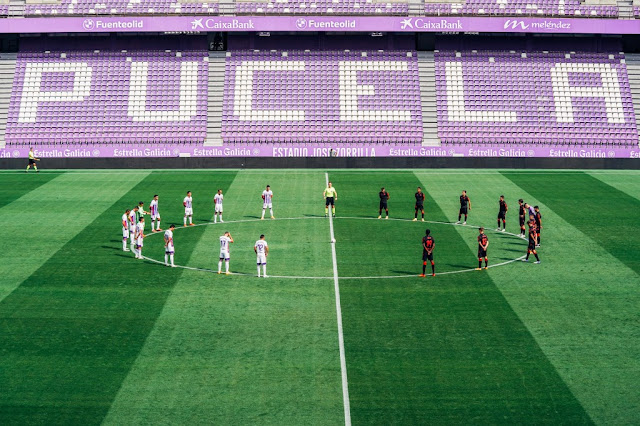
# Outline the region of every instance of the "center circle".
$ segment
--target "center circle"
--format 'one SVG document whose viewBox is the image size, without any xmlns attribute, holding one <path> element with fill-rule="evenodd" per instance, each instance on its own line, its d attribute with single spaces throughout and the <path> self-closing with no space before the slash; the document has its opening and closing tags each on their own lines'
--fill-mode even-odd
<svg viewBox="0 0 640 426">
<path fill-rule="evenodd" d="M 334 278 L 329 269 L 326 275 L 305 273 L 305 261 L 310 262 L 314 260 L 314 250 L 320 242 L 326 244 L 326 256 L 330 256 L 330 240 L 328 226 L 323 228 L 319 239 L 310 238 L 305 241 L 305 225 L 296 223 L 309 220 L 328 221 L 324 216 L 307 216 L 261 220 L 256 218 L 225 221 L 224 223 L 204 222 L 187 228 L 179 227 L 173 232 L 176 240 L 176 259 L 180 259 L 180 247 L 184 230 L 202 226 L 217 226 L 221 231 L 209 237 L 211 247 L 205 252 L 192 252 L 190 261 L 193 265 L 175 265 L 179 268 L 210 273 L 217 273 L 218 252 L 217 238 L 226 231 L 231 231 L 232 235 L 237 231 L 245 234 L 240 246 L 239 241 L 231 249 L 231 270 L 239 263 L 245 265 L 239 270 L 248 270 L 247 257 L 255 267 L 255 256 L 252 252 L 253 242 L 252 237 L 258 238 L 260 232 L 271 233 L 270 227 L 285 221 L 290 221 L 288 232 L 284 234 L 275 232 L 267 236 L 274 257 L 269 257 L 269 272 L 286 269 L 291 270 L 291 265 L 278 264 L 277 253 L 283 250 L 294 250 L 301 261 L 292 275 L 276 275 L 269 273 L 271 278 L 328 280 Z M 394 238 L 399 234 L 404 234 L 404 241 L 411 246 L 411 253 L 401 257 L 410 257 L 411 268 L 394 268 L 389 274 L 378 274 L 338 275 L 339 280 L 412 278 L 417 277 L 421 253 L 420 242 L 426 227 L 430 227 L 436 242 L 435 258 L 437 270 L 435 275 L 448 275 L 475 271 L 471 261 L 466 268 L 459 264 L 474 258 L 467 253 L 463 259 L 449 259 L 448 263 L 442 261 L 441 252 L 446 241 L 439 229 L 445 225 L 458 234 L 459 227 L 470 230 L 469 237 L 478 232 L 478 226 L 428 220 L 415 223 L 409 219 L 391 218 L 387 220 L 378 220 L 380 224 L 378 230 L 396 232 L 390 237 Z M 498 242 L 507 239 L 522 243 L 522 253 L 526 248 L 526 243 L 518 235 L 508 232 L 501 232 L 485 229 L 491 242 L 498 241 L 491 246 L 489 251 L 490 259 L 496 263 L 490 263 L 489 268 L 507 265 L 522 259 L 524 255 L 514 258 L 508 252 L 518 251 Z M 336 230 L 336 248 L 341 249 L 348 245 L 347 252 L 356 251 L 369 250 L 376 244 L 385 242 L 365 241 L 357 235 L 341 233 L 342 222 L 377 220 L 372 217 L 338 217 L 333 219 Z M 162 241 L 157 246 L 150 242 L 145 247 L 143 254 L 145 259 L 154 263 L 165 264 L 162 260 L 164 252 Z M 388 262 L 388 257 L 382 245 L 382 253 L 370 252 L 373 262 Z M 339 271 L 346 269 L 341 256 L 340 249 L 337 254 Z M 239 272 L 232 272 L 235 276 L 255 276 L 255 273 Z M 147 238 L 165 234 L 161 232 L 147 234 Z M 397 222 L 406 222 L 407 226 L 397 227 Z M 363 259 L 356 253 L 358 266 Z M 243 226 L 251 229 L 241 230 Z"/>
</svg>

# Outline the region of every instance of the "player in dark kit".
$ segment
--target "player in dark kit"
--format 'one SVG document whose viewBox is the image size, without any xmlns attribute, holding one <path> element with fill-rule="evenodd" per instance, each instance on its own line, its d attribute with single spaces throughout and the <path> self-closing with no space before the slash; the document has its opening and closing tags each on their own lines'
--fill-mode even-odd
<svg viewBox="0 0 640 426">
<path fill-rule="evenodd" d="M 435 241 L 430 235 L 430 230 L 426 229 L 424 238 L 422 238 L 423 254 L 422 258 L 423 262 L 422 273 L 419 277 L 425 277 L 426 269 L 427 265 L 427 261 L 430 261 L 432 270 L 432 276 L 436 277 L 435 276 L 435 266 L 433 258 L 433 252 L 435 245 Z"/>
<path fill-rule="evenodd" d="M 529 228 L 529 235 L 528 248 L 526 258 L 522 261 L 528 262 L 529 256 L 532 252 L 536 259 L 536 264 L 540 264 L 540 260 L 536 250 L 537 238 L 537 228 L 535 220 L 532 216 L 528 224 Z"/>
<path fill-rule="evenodd" d="M 485 264 L 485 269 L 489 268 L 488 267 L 488 262 L 487 249 L 489 244 L 488 237 L 484 233 L 484 228 L 480 226 L 479 231 L 479 235 L 477 239 L 478 243 L 478 256 L 479 266 L 475 270 L 482 270 L 482 261 L 484 258 Z"/>
<path fill-rule="evenodd" d="M 536 224 L 537 234 L 536 247 L 540 247 L 541 242 L 540 241 L 540 235 L 542 226 L 541 221 L 542 216 L 539 210 L 539 206 L 535 206 L 534 208 L 535 212 L 535 216 L 534 217 Z"/>
<path fill-rule="evenodd" d="M 425 196 L 421 189 L 421 187 L 417 187 L 417 191 L 415 194 L 415 212 L 413 221 L 417 221 L 418 210 L 422 213 L 422 217 L 421 221 L 424 222 L 424 204 Z"/>
<path fill-rule="evenodd" d="M 502 223 L 503 227 L 502 232 L 506 232 L 506 214 L 508 210 L 508 207 L 506 202 L 504 199 L 504 195 L 501 195 L 499 201 L 499 212 L 497 218 L 497 227 L 496 231 L 500 231 L 500 222 L 502 219 Z"/>
<path fill-rule="evenodd" d="M 389 218 L 388 204 L 388 200 L 390 197 L 389 193 L 386 191 L 384 187 L 382 187 L 379 193 L 380 200 L 379 209 L 379 214 L 378 219 L 381 219 L 381 215 L 383 208 L 385 211 L 386 215 L 385 219 Z"/>
<path fill-rule="evenodd" d="M 458 217 L 458 221 L 455 223 L 460 223 L 461 217 L 463 214 L 464 216 L 464 220 L 463 225 L 466 225 L 468 215 L 468 211 L 471 210 L 471 202 L 469 198 L 466 194 L 466 190 L 462 190 L 462 194 L 460 197 L 460 208 Z"/>
<path fill-rule="evenodd" d="M 519 206 L 519 215 L 520 233 L 520 237 L 524 238 L 525 236 L 525 210 L 523 198 L 518 200 Z"/>
</svg>

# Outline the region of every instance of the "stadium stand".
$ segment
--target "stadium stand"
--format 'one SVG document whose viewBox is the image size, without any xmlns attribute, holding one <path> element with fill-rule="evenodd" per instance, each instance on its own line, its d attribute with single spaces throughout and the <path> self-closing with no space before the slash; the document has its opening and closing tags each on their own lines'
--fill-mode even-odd
<svg viewBox="0 0 640 426">
<path fill-rule="evenodd" d="M 272 50 L 268 51 L 230 51 L 227 58 L 222 128 L 222 140 L 230 142 L 392 142 L 414 143 L 422 141 L 422 120 L 416 51 L 328 51 Z"/>
<path fill-rule="evenodd" d="M 150 41 L 143 37 L 111 43 L 95 39 L 89 40 L 75 39 L 75 46 L 66 48 L 61 46 L 71 44 L 70 40 L 49 40 L 47 51 L 35 47 L 44 45 L 34 41 L 31 48 L 20 52 L 17 57 L 14 82 L 9 108 L 5 139 L 9 144 L 36 143 L 132 143 L 157 142 L 202 143 L 206 135 L 207 111 L 207 82 L 208 54 L 206 50 L 206 39 L 199 37 L 187 37 L 180 40 L 172 39 Z"/>
<path fill-rule="evenodd" d="M 502 50 L 498 41 L 493 42 L 494 49 L 474 49 L 461 39 L 451 38 L 439 43 L 439 49 L 435 52 L 438 113 L 438 135 L 443 143 L 571 144 L 628 146 L 637 145 L 638 141 L 632 98 L 624 54 L 613 50 L 599 51 L 575 40 L 570 43 L 581 50 L 563 50 L 560 42 L 545 44 L 558 50 L 519 49 Z M 481 38 L 477 38 L 475 45 L 484 46 Z"/>
<path fill-rule="evenodd" d="M 63 0 L 53 3 L 49 1 L 39 2 L 30 2 L 25 5 L 24 16 L 66 16 L 99 15 L 140 15 L 163 14 L 217 14 L 219 9 L 217 0 L 198 1 L 190 0 L 105 0 L 101 1 L 89 0 Z"/>
<path fill-rule="evenodd" d="M 613 18 L 618 17 L 619 11 L 617 4 L 586 4 L 578 0 L 540 0 L 536 1 L 526 0 L 468 0 L 464 2 L 447 3 L 441 2 L 431 2 L 427 0 L 425 4 L 425 15 L 451 15 L 474 16 L 492 15 L 509 16 L 559 16 L 582 17 Z"/>
<path fill-rule="evenodd" d="M 406 0 L 312 0 L 276 0 L 250 1 L 236 0 L 236 12 L 239 14 L 275 14 L 279 15 L 288 14 L 307 14 L 311 15 L 318 14 L 355 15 L 407 15 L 409 10 L 409 6 Z"/>
</svg>

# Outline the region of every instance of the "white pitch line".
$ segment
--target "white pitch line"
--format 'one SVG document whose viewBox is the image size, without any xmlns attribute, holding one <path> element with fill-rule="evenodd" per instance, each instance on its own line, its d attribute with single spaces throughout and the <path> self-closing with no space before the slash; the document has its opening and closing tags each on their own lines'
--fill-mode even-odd
<svg viewBox="0 0 640 426">
<path fill-rule="evenodd" d="M 343 400 L 344 406 L 345 426 L 351 426 L 350 404 L 348 386 L 343 330 L 340 297 L 338 273 L 335 237 L 334 231 L 332 211 L 329 211 L 330 239 L 331 243 L 333 270 L 334 289 L 335 293 L 338 333 L 342 380 Z M 325 179 L 327 187 L 329 182 L 328 173 L 325 173 Z"/>
</svg>

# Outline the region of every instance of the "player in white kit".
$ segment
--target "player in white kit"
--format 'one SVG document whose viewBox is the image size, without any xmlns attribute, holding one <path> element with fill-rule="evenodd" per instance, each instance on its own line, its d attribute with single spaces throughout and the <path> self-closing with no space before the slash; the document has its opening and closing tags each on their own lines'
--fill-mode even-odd
<svg viewBox="0 0 640 426">
<path fill-rule="evenodd" d="M 137 205 L 132 211 L 131 209 L 128 215 L 129 221 L 129 231 L 130 243 L 131 247 L 135 252 L 135 235 L 137 222 L 136 219 L 138 209 Z"/>
<path fill-rule="evenodd" d="M 257 240 L 254 246 L 254 250 L 257 256 L 257 273 L 260 278 L 260 268 L 262 265 L 263 277 L 267 278 L 266 269 L 266 263 L 269 250 L 267 242 L 266 243 L 264 234 L 261 234 L 259 240 Z"/>
<path fill-rule="evenodd" d="M 163 231 L 160 227 L 160 223 L 161 219 L 159 214 L 158 205 L 158 196 L 156 193 L 150 203 L 151 225 L 152 232 Z M 153 226 L 155 221 L 155 227 Z"/>
<path fill-rule="evenodd" d="M 226 273 L 227 275 L 230 274 L 229 267 L 229 263 L 230 259 L 229 250 L 230 249 L 229 244 L 234 242 L 233 238 L 231 237 L 230 232 L 226 231 L 220 238 L 220 253 L 218 267 L 218 274 L 221 274 L 222 270 L 222 264 L 223 260 L 225 261 Z"/>
<path fill-rule="evenodd" d="M 269 185 L 267 185 L 265 190 L 263 191 L 262 195 L 263 203 L 263 207 L 261 219 L 262 221 L 264 218 L 265 212 L 268 207 L 270 210 L 271 219 L 275 219 L 273 212 L 272 203 L 273 193 L 271 190 Z"/>
<path fill-rule="evenodd" d="M 218 214 L 220 218 L 220 222 L 222 223 L 224 222 L 222 217 L 223 213 L 223 199 L 224 197 L 222 193 L 222 189 L 218 189 L 218 191 L 214 198 L 215 209 L 214 214 L 214 223 L 217 223 Z"/>
<path fill-rule="evenodd" d="M 129 229 L 129 218 L 130 210 L 126 209 L 124 214 L 122 216 L 123 247 L 123 251 L 130 251 L 127 247 L 127 240 L 128 240 L 130 236 Z"/>
<path fill-rule="evenodd" d="M 144 232 L 145 223 L 144 222 L 144 217 L 140 217 L 138 224 L 136 226 L 136 246 L 135 257 L 138 259 L 143 259 L 142 255 L 143 241 L 145 237 Z"/>
<path fill-rule="evenodd" d="M 193 226 L 192 219 L 193 212 L 192 201 L 191 191 L 188 191 L 186 196 L 183 201 L 183 204 L 185 209 L 185 213 L 183 222 L 185 227 L 187 226 L 187 218 L 188 216 L 190 226 Z"/>
<path fill-rule="evenodd" d="M 175 267 L 174 260 L 174 255 L 175 249 L 174 251 L 173 231 L 175 230 L 175 226 L 173 223 L 169 228 L 169 229 L 165 231 L 164 235 L 165 249 L 165 265 L 168 266 Z M 168 263 L 170 259 L 170 264 Z"/>
</svg>

